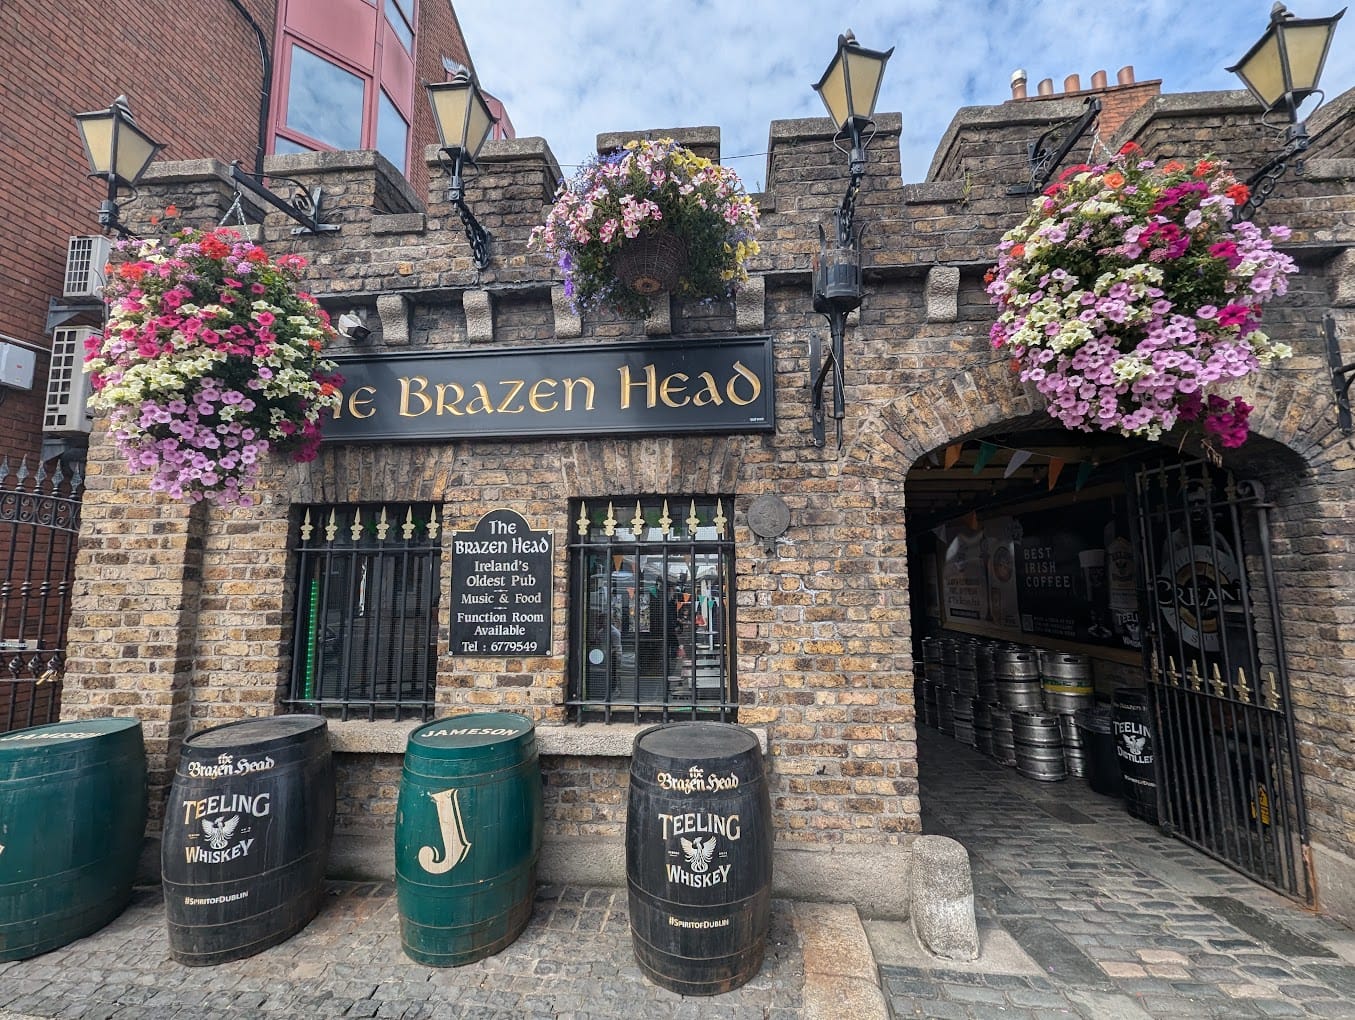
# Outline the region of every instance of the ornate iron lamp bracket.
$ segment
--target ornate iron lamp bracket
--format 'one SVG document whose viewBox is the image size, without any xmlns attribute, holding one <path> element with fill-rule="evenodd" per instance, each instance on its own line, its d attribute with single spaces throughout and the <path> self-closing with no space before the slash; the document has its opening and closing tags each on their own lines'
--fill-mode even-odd
<svg viewBox="0 0 1355 1020">
<path fill-rule="evenodd" d="M 1355 380 L 1355 361 L 1343 364 L 1339 341 L 1336 332 L 1334 317 L 1329 311 L 1323 318 L 1327 355 L 1337 412 L 1338 425 L 1344 435 L 1350 436 L 1355 429 L 1352 422 L 1352 413 L 1350 401 L 1350 389 Z"/>
<path fill-rule="evenodd" d="M 1086 108 L 1056 149 L 1049 149 L 1048 144 L 1068 125 L 1065 121 L 1050 128 L 1033 141 L 1028 143 L 1028 156 L 1030 164 L 1030 179 L 1028 183 L 1009 187 L 1007 193 L 1011 195 L 1035 194 L 1043 190 L 1047 185 L 1054 171 L 1062 162 L 1099 114 L 1102 108 L 1100 98 L 1088 97 L 1085 102 Z"/>
</svg>

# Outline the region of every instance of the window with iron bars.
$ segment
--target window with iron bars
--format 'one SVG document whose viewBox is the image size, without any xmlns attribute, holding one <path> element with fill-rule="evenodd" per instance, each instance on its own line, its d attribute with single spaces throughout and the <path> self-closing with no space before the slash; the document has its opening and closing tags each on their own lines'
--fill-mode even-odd
<svg viewBox="0 0 1355 1020">
<path fill-rule="evenodd" d="M 431 718 L 434 697 L 441 554 L 439 517 L 433 504 L 390 503 L 303 507 L 300 513 L 294 547 L 298 579 L 292 666 L 288 708 L 344 718 Z"/>
<path fill-rule="evenodd" d="M 608 501 L 577 501 L 571 509 L 569 703 L 577 718 L 628 721 L 683 719 L 736 720 L 737 700 L 734 642 L 734 550 L 732 538 L 732 496 L 676 496 L 618 497 Z"/>
</svg>

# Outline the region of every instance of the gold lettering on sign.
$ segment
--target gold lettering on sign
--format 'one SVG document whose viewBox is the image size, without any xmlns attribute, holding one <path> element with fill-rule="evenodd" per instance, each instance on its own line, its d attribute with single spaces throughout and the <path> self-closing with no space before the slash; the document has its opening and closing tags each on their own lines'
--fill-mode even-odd
<svg viewBox="0 0 1355 1020">
<path fill-rule="evenodd" d="M 763 385 L 762 381 L 756 373 L 749 369 L 740 362 L 736 361 L 733 366 L 735 376 L 730 379 L 726 389 L 727 396 L 732 403 L 742 406 L 752 403 L 760 397 Z M 749 384 L 750 393 L 745 399 L 738 394 L 738 384 L 740 377 Z"/>
<path fill-rule="evenodd" d="M 466 414 L 485 413 L 493 413 L 495 409 L 484 383 L 476 380 L 472 387 L 475 394 L 468 403 L 466 407 Z"/>
<path fill-rule="evenodd" d="M 567 378 L 562 381 L 565 389 L 565 411 L 572 411 L 574 407 L 574 388 L 581 385 L 584 389 L 585 397 L 583 409 L 587 411 L 594 411 L 595 385 L 591 379 L 585 377 L 578 379 L 571 379 Z"/>
<path fill-rule="evenodd" d="M 437 415 L 444 414 L 461 415 L 465 412 L 455 406 L 465 397 L 465 390 L 457 383 L 438 384 L 436 388 L 437 396 Z M 447 393 L 450 389 L 454 394 L 452 401 L 447 401 Z"/>
<path fill-rule="evenodd" d="M 433 408 L 433 402 L 426 392 L 428 384 L 427 378 L 420 376 L 400 377 L 401 398 L 399 414 L 403 417 L 417 417 L 427 412 Z M 417 400 L 420 406 L 416 412 L 411 410 L 411 399 Z"/>
<path fill-rule="evenodd" d="M 521 405 L 514 405 L 518 394 L 525 384 L 525 380 L 508 380 L 501 380 L 501 384 L 510 388 L 497 407 L 498 413 L 513 414 L 522 413 L 524 409 Z"/>
<path fill-rule="evenodd" d="M 689 377 L 684 373 L 674 373 L 665 377 L 660 385 L 660 396 L 664 403 L 671 407 L 683 407 L 691 401 L 685 394 L 685 384 Z"/>
<path fill-rule="evenodd" d="M 631 405 L 631 389 L 638 387 L 644 390 L 646 394 L 645 407 L 650 408 L 656 407 L 656 373 L 653 364 L 645 366 L 644 370 L 646 378 L 644 382 L 632 382 L 628 364 L 618 367 L 621 383 L 620 408 L 629 409 Z"/>
<path fill-rule="evenodd" d="M 371 417 L 375 413 L 375 409 L 370 407 L 376 394 L 376 389 L 368 384 L 358 387 L 348 395 L 346 406 L 348 414 L 352 417 L 360 419 Z M 337 420 L 343 416 L 345 409 L 345 402 L 341 399 L 339 403 L 334 406 L 331 417 Z"/>
<path fill-rule="evenodd" d="M 532 410 L 538 413 L 549 413 L 557 409 L 559 405 L 554 388 L 558 385 L 558 381 L 553 379 L 541 379 L 533 383 L 529 392 L 528 403 Z"/>
<path fill-rule="evenodd" d="M 692 399 L 693 405 L 699 407 L 707 406 L 711 404 L 719 405 L 725 402 L 719 391 L 718 385 L 712 374 L 708 371 L 701 373 L 698 377 L 704 385 Z"/>
</svg>

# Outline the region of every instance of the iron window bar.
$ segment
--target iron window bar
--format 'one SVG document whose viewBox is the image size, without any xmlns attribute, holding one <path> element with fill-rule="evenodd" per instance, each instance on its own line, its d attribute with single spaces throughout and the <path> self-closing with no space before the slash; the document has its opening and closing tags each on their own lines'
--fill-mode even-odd
<svg viewBox="0 0 1355 1020">
<path fill-rule="evenodd" d="M 441 525 L 436 508 L 428 504 L 357 504 L 303 508 L 293 552 L 298 564 L 293 657 L 287 705 L 295 710 L 349 718 L 431 718 L 434 705 L 438 601 L 440 589 Z"/>
<path fill-rule="evenodd" d="M 568 706 L 579 722 L 598 718 L 605 722 L 710 718 L 732 722 L 737 713 L 737 682 L 732 636 L 735 632 L 733 546 L 724 507 L 733 508 L 732 497 L 619 498 L 589 514 L 586 501 L 576 505 L 575 541 L 570 544 L 571 598 Z M 615 507 L 633 505 L 634 517 L 626 523 Z M 687 504 L 686 520 L 668 509 Z"/>
</svg>

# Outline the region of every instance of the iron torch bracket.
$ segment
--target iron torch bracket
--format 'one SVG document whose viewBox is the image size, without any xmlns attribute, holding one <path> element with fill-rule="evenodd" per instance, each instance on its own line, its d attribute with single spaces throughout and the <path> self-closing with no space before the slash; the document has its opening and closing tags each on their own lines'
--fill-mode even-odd
<svg viewBox="0 0 1355 1020">
<path fill-rule="evenodd" d="M 809 349 L 812 399 L 811 406 L 813 445 L 822 448 L 826 442 L 826 417 L 824 388 L 831 372 L 833 382 L 833 417 L 836 423 L 837 446 L 840 452 L 842 445 L 842 422 L 845 416 L 844 334 L 847 316 L 862 304 L 863 290 L 859 235 L 852 238 L 850 225 L 843 226 L 840 212 L 836 242 L 831 247 L 820 224 L 820 251 L 813 264 L 813 309 L 827 318 L 830 331 L 830 346 L 825 357 L 819 334 L 811 334 Z"/>
<path fill-rule="evenodd" d="M 1350 401 L 1350 389 L 1355 380 L 1355 361 L 1343 364 L 1339 341 L 1336 334 L 1335 319 L 1330 311 L 1323 316 L 1323 326 L 1325 335 L 1327 356 L 1337 413 L 1338 426 L 1345 436 L 1350 436 L 1355 429 L 1352 422 L 1352 411 Z"/>
</svg>

